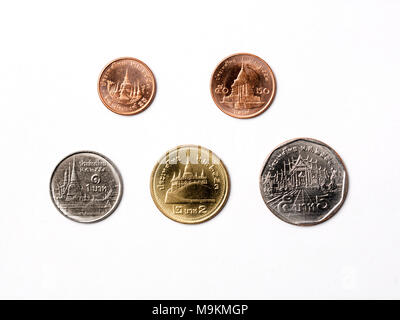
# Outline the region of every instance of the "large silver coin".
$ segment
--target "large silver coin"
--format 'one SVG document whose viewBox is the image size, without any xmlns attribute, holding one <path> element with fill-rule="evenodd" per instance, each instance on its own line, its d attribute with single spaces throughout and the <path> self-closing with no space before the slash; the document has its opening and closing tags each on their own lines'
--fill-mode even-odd
<svg viewBox="0 0 400 320">
<path fill-rule="evenodd" d="M 278 217 L 286 222 L 297 225 L 314 225 L 325 221 L 334 215 L 342 205 L 346 197 L 348 185 L 348 178 L 346 169 L 339 155 L 330 147 L 324 143 L 313 139 L 305 138 L 299 138 L 286 142 L 274 149 L 267 159 L 262 170 L 260 178 L 260 188 L 263 199 L 269 209 Z"/>
<path fill-rule="evenodd" d="M 57 166 L 52 175 L 50 183 L 50 190 L 52 199 L 55 205 L 63 215 L 75 221 L 86 223 L 99 221 L 109 216 L 115 210 L 119 203 L 122 195 L 122 179 L 115 165 L 107 158 L 97 153 L 85 151 L 72 154 L 63 159 Z"/>
</svg>

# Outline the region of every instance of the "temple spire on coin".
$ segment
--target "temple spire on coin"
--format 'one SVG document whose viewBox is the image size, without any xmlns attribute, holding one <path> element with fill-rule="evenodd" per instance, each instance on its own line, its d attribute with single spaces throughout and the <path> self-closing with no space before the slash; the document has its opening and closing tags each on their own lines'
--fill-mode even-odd
<svg viewBox="0 0 400 320">
<path fill-rule="evenodd" d="M 126 69 L 126 70 L 123 82 L 122 84 L 128 85 L 132 85 L 131 84 L 128 77 L 128 69 Z"/>
<path fill-rule="evenodd" d="M 193 176 L 193 173 L 192 166 L 190 162 L 190 153 L 189 148 L 186 153 L 186 162 L 184 170 L 183 177 L 189 177 Z"/>
</svg>

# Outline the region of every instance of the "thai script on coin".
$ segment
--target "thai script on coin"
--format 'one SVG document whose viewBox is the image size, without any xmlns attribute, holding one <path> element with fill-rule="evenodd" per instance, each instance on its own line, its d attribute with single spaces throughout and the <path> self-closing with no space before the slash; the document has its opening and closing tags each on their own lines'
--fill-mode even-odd
<svg viewBox="0 0 400 320">
<path fill-rule="evenodd" d="M 348 179 L 346 170 L 342 161 L 336 152 L 330 147 L 322 142 L 307 138 L 300 138 L 286 142 L 274 149 L 267 159 L 261 173 L 260 182 L 260 188 L 263 199 L 269 209 L 277 216 L 286 222 L 298 225 L 314 225 L 325 221 L 334 215 L 344 202 L 347 192 Z"/>
<path fill-rule="evenodd" d="M 116 113 L 123 115 L 131 115 L 139 113 L 148 107 L 151 103 L 154 97 L 156 87 L 154 75 L 147 65 L 135 58 L 120 58 L 108 64 L 101 73 L 98 83 L 98 89 L 99 95 L 102 101 L 107 108 Z"/>
<path fill-rule="evenodd" d="M 63 215 L 77 222 L 95 222 L 104 219 L 114 211 L 118 205 L 122 195 L 122 181 L 119 172 L 113 163 L 105 157 L 95 152 L 77 152 L 66 157 L 56 167 L 52 175 L 50 185 L 51 196 L 55 205 Z"/>
<path fill-rule="evenodd" d="M 270 105 L 275 95 L 276 87 L 274 75 L 268 64 L 260 58 L 254 55 L 244 53 L 230 56 L 226 58 L 218 65 L 213 74 L 211 81 L 211 93 L 214 101 L 221 110 L 232 117 L 241 118 L 249 118 L 257 116 L 266 110 Z"/>
<path fill-rule="evenodd" d="M 229 191 L 229 179 L 227 171 L 221 160 L 215 154 L 209 150 L 200 146 L 188 145 L 184 145 L 169 151 L 161 158 L 154 168 L 151 177 L 151 194 L 156 205 L 161 212 L 169 218 L 175 221 L 183 223 L 200 223 L 212 218 L 222 209 L 228 197 Z"/>
</svg>

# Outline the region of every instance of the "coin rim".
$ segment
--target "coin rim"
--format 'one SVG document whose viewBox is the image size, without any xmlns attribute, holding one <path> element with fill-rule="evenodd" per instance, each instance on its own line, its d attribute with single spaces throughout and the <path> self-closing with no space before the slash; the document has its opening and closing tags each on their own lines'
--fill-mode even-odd
<svg viewBox="0 0 400 320">
<path fill-rule="evenodd" d="M 169 219 L 179 223 L 190 225 L 193 224 L 199 224 L 210 220 L 219 214 L 224 207 L 229 197 L 230 193 L 230 177 L 227 169 L 220 157 L 211 150 L 200 145 L 188 144 L 186 145 L 179 145 L 174 148 L 169 149 L 156 163 L 151 173 L 150 180 L 150 192 L 154 203 L 160 212 Z M 153 182 L 156 171 L 160 164 L 160 161 L 164 158 L 166 154 L 179 148 L 184 148 L 187 147 L 193 147 L 197 148 L 199 147 L 213 153 L 219 159 L 223 169 L 224 169 L 224 173 L 226 178 L 226 191 L 222 200 L 219 205 L 214 211 L 213 213 L 201 219 L 193 221 L 183 221 L 170 216 L 165 213 L 162 208 L 158 203 L 156 196 L 153 189 L 154 185 Z"/>
<path fill-rule="evenodd" d="M 97 85 L 97 89 L 100 99 L 105 106 L 111 111 L 115 113 L 120 115 L 129 116 L 137 114 L 147 109 L 152 103 L 154 99 L 157 90 L 156 81 L 154 74 L 150 68 L 142 61 L 136 58 L 130 57 L 120 57 L 109 62 L 102 70 L 98 78 Z M 152 77 L 152 80 L 154 89 L 152 94 L 148 102 L 142 107 L 132 112 L 119 112 L 112 108 L 106 103 L 101 94 L 100 89 L 100 80 L 105 70 L 113 63 L 120 60 L 133 60 L 143 65 L 150 73 Z"/>
<path fill-rule="evenodd" d="M 281 220 L 289 224 L 297 226 L 314 226 L 323 223 L 331 218 L 340 210 L 344 203 L 347 197 L 349 182 L 348 172 L 343 160 L 337 152 L 331 147 L 327 144 L 319 140 L 312 138 L 301 137 L 288 140 L 280 144 L 273 149 L 268 155 L 264 161 L 261 170 L 259 177 L 259 188 L 263 201 L 268 209 L 277 217 Z M 269 206 L 266 202 L 263 195 L 262 186 L 262 175 L 265 167 L 267 163 L 273 152 L 280 148 L 298 140 L 308 140 L 314 143 L 322 145 L 330 150 L 337 158 L 341 163 L 343 167 L 344 171 L 344 187 L 342 192 L 343 196 L 342 198 L 335 207 L 326 217 L 321 220 L 316 222 L 306 223 L 295 223 L 288 220 L 274 212 Z"/>
<path fill-rule="evenodd" d="M 221 111 L 230 116 L 234 118 L 241 119 L 250 119 L 258 116 L 263 113 L 270 107 L 273 102 L 275 98 L 277 89 L 276 78 L 274 73 L 272 69 L 267 62 L 258 56 L 250 53 L 236 53 L 226 57 L 219 62 L 212 73 L 210 83 L 210 90 L 212 98 L 215 104 Z M 214 75 L 219 66 L 225 61 L 233 57 L 240 55 L 248 55 L 261 60 L 262 62 L 266 64 L 267 67 L 272 75 L 273 85 L 273 94 L 272 94 L 270 99 L 262 108 L 262 109 L 255 113 L 247 116 L 242 116 L 234 115 L 224 110 L 219 104 L 216 100 L 215 96 L 214 95 L 212 87 Z"/>
<path fill-rule="evenodd" d="M 123 183 L 122 177 L 117 166 L 109 158 L 98 152 L 86 150 L 74 152 L 62 158 L 55 167 L 51 175 L 49 187 L 50 197 L 53 203 L 59 212 L 65 217 L 75 222 L 86 224 L 90 224 L 94 223 L 99 222 L 107 218 L 116 210 L 120 203 L 122 198 L 124 188 Z M 77 154 L 81 154 L 82 153 L 89 153 L 94 154 L 103 158 L 111 165 L 117 174 L 120 182 L 120 191 L 118 197 L 111 210 L 106 214 L 97 219 L 88 221 L 79 221 L 66 215 L 57 205 L 53 196 L 52 187 L 52 182 L 55 174 L 58 168 L 62 162 L 68 158 Z"/>
</svg>

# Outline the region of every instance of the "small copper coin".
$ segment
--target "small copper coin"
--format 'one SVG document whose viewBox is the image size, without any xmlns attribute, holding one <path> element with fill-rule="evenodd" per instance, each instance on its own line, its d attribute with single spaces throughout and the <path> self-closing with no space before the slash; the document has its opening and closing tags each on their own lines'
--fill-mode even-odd
<svg viewBox="0 0 400 320">
<path fill-rule="evenodd" d="M 276 89 L 276 85 L 274 75 L 268 64 L 260 58 L 254 55 L 245 53 L 241 53 L 232 55 L 224 59 L 216 68 L 212 76 L 211 83 L 211 94 L 215 103 L 222 111 L 230 116 L 237 118 L 251 118 L 259 115 L 265 111 L 271 104 L 275 95 Z"/>
<path fill-rule="evenodd" d="M 108 109 L 116 113 L 123 115 L 133 115 L 141 112 L 147 108 L 151 103 L 154 97 L 156 89 L 156 84 L 154 76 L 149 67 L 138 59 L 126 57 L 117 59 L 109 63 L 103 70 L 100 75 L 98 83 L 98 92 L 101 100 Z"/>
</svg>

